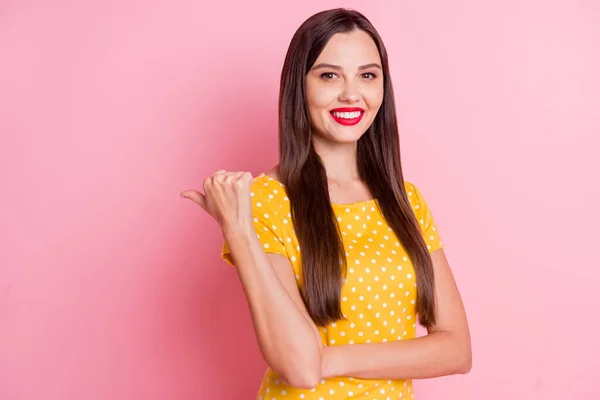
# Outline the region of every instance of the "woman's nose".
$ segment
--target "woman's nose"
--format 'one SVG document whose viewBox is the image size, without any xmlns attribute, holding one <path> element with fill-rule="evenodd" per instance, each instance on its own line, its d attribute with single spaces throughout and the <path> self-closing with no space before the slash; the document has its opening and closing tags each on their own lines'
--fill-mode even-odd
<svg viewBox="0 0 600 400">
<path fill-rule="evenodd" d="M 340 94 L 339 99 L 340 101 L 349 102 L 356 102 L 360 100 L 360 94 L 357 85 L 353 83 L 349 82 L 344 87 L 341 93 Z"/>
</svg>

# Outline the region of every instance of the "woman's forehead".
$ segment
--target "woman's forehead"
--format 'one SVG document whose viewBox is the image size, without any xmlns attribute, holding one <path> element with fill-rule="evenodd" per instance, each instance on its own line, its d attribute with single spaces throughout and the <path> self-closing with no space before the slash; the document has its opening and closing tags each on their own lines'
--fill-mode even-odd
<svg viewBox="0 0 600 400">
<path fill-rule="evenodd" d="M 319 63 L 326 63 L 340 66 L 344 68 L 357 68 L 360 66 L 373 63 L 380 63 L 380 56 L 376 44 L 369 34 L 360 30 L 356 30 L 348 33 L 337 33 L 333 35 L 316 60 L 315 65 Z"/>
</svg>

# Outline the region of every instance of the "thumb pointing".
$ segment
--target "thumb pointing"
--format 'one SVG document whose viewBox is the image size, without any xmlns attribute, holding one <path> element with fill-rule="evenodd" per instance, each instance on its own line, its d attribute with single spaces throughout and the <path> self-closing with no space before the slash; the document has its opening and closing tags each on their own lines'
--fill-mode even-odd
<svg viewBox="0 0 600 400">
<path fill-rule="evenodd" d="M 180 196 L 186 198 L 187 198 L 193 201 L 204 209 L 206 210 L 206 202 L 205 195 L 204 195 L 199 192 L 195 190 L 187 190 L 182 192 L 181 192 Z"/>
</svg>

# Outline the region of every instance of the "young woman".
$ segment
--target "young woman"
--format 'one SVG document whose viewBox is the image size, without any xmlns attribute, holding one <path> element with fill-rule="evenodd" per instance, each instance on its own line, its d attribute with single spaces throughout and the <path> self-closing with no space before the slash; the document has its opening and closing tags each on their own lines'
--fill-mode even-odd
<svg viewBox="0 0 600 400">
<path fill-rule="evenodd" d="M 388 399 L 413 398 L 412 379 L 467 373 L 471 367 L 470 335 L 463 305 L 442 247 L 442 243 L 431 212 L 419 188 L 403 179 L 393 92 L 386 50 L 378 33 L 362 14 L 342 8 L 318 13 L 303 23 L 291 41 L 282 71 L 279 104 L 279 165 L 255 178 L 247 172 L 217 171 L 204 181 L 205 195 L 191 189 L 181 194 L 193 200 L 218 221 L 224 234 L 223 259 L 237 268 L 247 299 L 260 349 L 268 365 L 257 399 Z M 415 338 L 417 320 L 429 331 L 426 336 Z"/>
</svg>

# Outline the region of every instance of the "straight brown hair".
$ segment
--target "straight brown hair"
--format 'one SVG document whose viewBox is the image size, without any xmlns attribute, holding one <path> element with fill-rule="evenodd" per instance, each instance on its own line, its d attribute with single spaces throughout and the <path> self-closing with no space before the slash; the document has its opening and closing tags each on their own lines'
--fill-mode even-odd
<svg viewBox="0 0 600 400">
<path fill-rule="evenodd" d="M 306 75 L 331 37 L 337 33 L 347 33 L 359 29 L 369 34 L 377 46 L 382 63 L 384 86 L 383 102 L 372 124 L 357 142 L 357 166 L 360 178 L 368 188 L 382 214 L 406 251 L 414 266 L 417 286 L 416 309 L 421 326 L 430 327 L 436 324 L 436 308 L 433 265 L 430 255 L 405 191 L 400 158 L 398 130 L 394 98 L 386 49 L 378 33 L 366 17 L 357 11 L 338 8 L 317 13 L 306 20 L 295 33 L 288 48 L 281 75 L 279 101 L 279 178 L 285 186 L 290 203 L 292 219 L 301 250 L 301 259 L 304 283 L 301 293 L 309 313 L 316 325 L 323 326 L 343 318 L 340 301 L 341 288 L 347 267 L 340 229 L 330 201 L 326 171 L 320 157 L 313 148 L 311 126 L 305 91 Z"/>
</svg>

